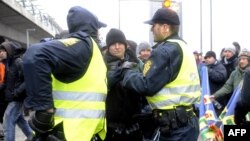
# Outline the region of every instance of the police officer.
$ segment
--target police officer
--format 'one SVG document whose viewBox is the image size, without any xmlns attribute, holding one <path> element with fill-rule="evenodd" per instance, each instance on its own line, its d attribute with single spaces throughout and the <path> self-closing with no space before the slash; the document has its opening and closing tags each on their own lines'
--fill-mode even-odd
<svg viewBox="0 0 250 141">
<path fill-rule="evenodd" d="M 77 6 L 70 8 L 68 13 L 67 20 L 69 32 L 70 34 L 68 38 L 50 41 L 36 44 L 27 49 L 27 51 L 24 56 L 24 75 L 27 88 L 27 92 L 28 96 L 25 101 L 25 106 L 35 111 L 35 112 L 29 121 L 31 128 L 35 131 L 36 135 L 34 140 L 58 140 L 62 141 L 66 140 L 71 141 L 89 141 L 98 134 L 101 139 L 104 139 L 106 134 L 104 130 L 105 126 L 105 102 L 107 90 L 105 81 L 106 77 L 106 67 L 96 41 L 98 36 L 98 29 L 100 28 L 100 24 L 97 18 L 91 12 L 84 8 Z"/>
<path fill-rule="evenodd" d="M 152 19 L 144 23 L 152 25 L 151 30 L 153 33 L 154 41 L 158 43 L 153 48 L 152 54 L 148 61 L 145 62 L 143 73 L 139 73 L 132 70 L 124 69 L 123 76 L 124 74 L 123 85 L 125 88 L 132 89 L 141 94 L 145 95 L 149 103 L 153 110 L 153 115 L 160 129 L 160 141 L 172 140 L 179 141 L 193 141 L 197 140 L 199 133 L 198 120 L 193 111 L 192 105 L 198 101 L 200 96 L 200 83 L 195 60 L 192 53 L 185 43 L 178 35 L 180 22 L 177 13 L 167 8 L 161 8 L 157 10 Z"/>
</svg>

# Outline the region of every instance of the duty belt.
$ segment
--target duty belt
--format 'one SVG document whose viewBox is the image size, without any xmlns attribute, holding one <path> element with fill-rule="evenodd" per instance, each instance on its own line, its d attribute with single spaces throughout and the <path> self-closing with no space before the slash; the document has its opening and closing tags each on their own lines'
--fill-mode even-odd
<svg viewBox="0 0 250 141">
<path fill-rule="evenodd" d="M 109 125 L 108 125 L 112 130 L 118 134 L 130 134 L 134 132 L 139 130 L 139 124 L 137 123 L 131 125 L 127 127 L 125 125 L 121 126 L 121 124 L 113 123 L 109 123 Z"/>
<path fill-rule="evenodd" d="M 188 122 L 191 118 L 195 116 L 195 114 L 192 106 L 176 106 L 178 107 L 173 107 L 173 109 L 169 110 L 164 110 L 160 109 L 153 110 L 153 116 L 160 127 L 161 132 L 166 133 L 167 133 L 172 130 L 175 130 L 181 127 L 187 126 Z"/>
</svg>

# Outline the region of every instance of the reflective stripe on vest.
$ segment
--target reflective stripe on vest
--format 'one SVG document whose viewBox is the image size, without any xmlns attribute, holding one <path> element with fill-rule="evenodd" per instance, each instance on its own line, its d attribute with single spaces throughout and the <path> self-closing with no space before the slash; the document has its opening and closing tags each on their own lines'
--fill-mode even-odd
<svg viewBox="0 0 250 141">
<path fill-rule="evenodd" d="M 56 112 L 57 112 L 57 116 L 67 118 L 104 118 L 105 112 L 104 110 L 78 110 L 80 109 L 75 110 L 69 109 L 71 110 L 67 109 L 64 109 L 60 108 L 62 109 L 57 109 Z"/>
<path fill-rule="evenodd" d="M 53 96 L 54 100 L 64 100 L 81 101 L 104 101 L 106 100 L 106 96 L 105 94 L 101 94 L 88 92 L 73 92 L 57 91 L 53 91 Z"/>
<path fill-rule="evenodd" d="M 93 48 L 93 54 L 90 63 L 86 72 L 83 77 L 71 83 L 64 83 L 60 81 L 53 77 L 53 94 L 54 104 L 56 108 L 55 119 L 55 125 L 63 121 L 64 131 L 65 136 L 68 141 L 89 141 L 95 134 L 99 133 L 101 138 L 105 138 L 106 132 L 101 132 L 106 128 L 105 121 L 105 102 L 107 94 L 106 77 L 106 72 L 107 70 L 101 53 L 97 45 L 92 38 Z M 81 40 L 74 38 L 70 38 L 68 39 L 64 39 L 63 43 L 69 47 L 81 41 Z"/>
<path fill-rule="evenodd" d="M 87 92 L 89 93 L 79 92 L 71 92 L 55 91 L 54 90 L 53 95 L 54 100 L 58 100 L 73 101 L 80 101 L 78 102 L 85 101 L 91 101 L 102 102 L 106 100 L 106 95 L 102 94 L 93 93 Z M 57 116 L 67 118 L 104 118 L 105 113 L 104 112 L 103 110 L 91 110 L 81 109 L 81 107 L 84 107 L 80 104 L 78 104 L 73 107 L 78 109 L 72 109 L 68 110 L 67 108 L 57 108 L 56 113 Z M 61 107 L 67 107 L 69 105 L 65 103 L 67 105 L 63 106 L 61 103 Z"/>
<path fill-rule="evenodd" d="M 151 97 L 146 97 L 148 101 L 152 108 L 153 109 L 172 109 L 177 106 L 189 106 L 199 101 L 200 99 L 201 92 L 199 77 L 194 57 L 191 51 L 187 47 L 187 45 L 183 42 L 184 41 L 171 39 L 166 41 L 170 42 L 174 42 L 179 44 L 182 49 L 183 55 L 183 59 L 180 70 L 176 79 L 168 84 L 167 84 L 155 95 Z"/>
</svg>

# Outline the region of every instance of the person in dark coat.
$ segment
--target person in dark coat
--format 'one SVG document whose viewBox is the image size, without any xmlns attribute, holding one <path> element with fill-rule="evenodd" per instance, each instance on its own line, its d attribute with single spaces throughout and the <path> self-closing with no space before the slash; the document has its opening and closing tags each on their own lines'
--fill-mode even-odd
<svg viewBox="0 0 250 141">
<path fill-rule="evenodd" d="M 224 51 L 224 56 L 221 61 L 221 62 L 225 67 L 227 71 L 227 78 L 228 80 L 231 74 L 236 68 L 238 64 L 238 56 L 237 54 L 234 46 L 230 45 L 230 46 L 225 48 Z M 232 93 L 224 97 L 224 101 L 229 101 L 230 97 L 231 97 Z"/>
<path fill-rule="evenodd" d="M 208 51 L 205 56 L 205 63 L 208 69 L 209 84 L 210 88 L 210 93 L 212 94 L 214 93 L 222 87 L 225 83 L 227 79 L 227 72 L 225 67 L 218 61 L 217 61 L 215 52 L 213 51 Z M 219 110 L 217 106 L 216 111 L 217 115 L 221 114 L 219 113 L 224 109 L 223 107 L 228 103 L 222 99 L 218 101 L 218 102 L 224 106 L 220 108 L 219 107 Z"/>
<path fill-rule="evenodd" d="M 221 61 L 221 62 L 225 67 L 227 71 L 227 78 L 229 78 L 230 74 L 234 71 L 238 63 L 238 57 L 236 53 L 235 47 L 233 46 L 229 46 L 231 47 L 226 47 L 224 50 L 224 56 Z"/>
<path fill-rule="evenodd" d="M 138 141 L 142 140 L 142 136 L 139 125 L 137 121 L 134 117 L 136 114 L 140 114 L 142 107 L 142 97 L 138 94 L 133 91 L 123 88 L 121 84 L 122 79 L 120 75 L 116 75 L 116 71 L 120 69 L 122 64 L 127 61 L 136 63 L 135 64 L 134 70 L 140 71 L 140 65 L 141 63 L 135 55 L 130 49 L 127 49 L 127 45 L 126 38 L 124 34 L 121 30 L 112 28 L 107 34 L 106 41 L 107 47 L 107 51 L 105 55 L 104 55 L 108 70 L 107 76 L 108 80 L 108 93 L 106 101 L 106 106 L 107 128 L 107 135 L 105 141 Z"/>
<path fill-rule="evenodd" d="M 229 97 L 230 100 L 231 95 L 236 88 L 240 85 L 242 80 L 243 80 L 246 70 L 248 69 L 250 65 L 249 61 L 250 53 L 247 49 L 243 49 L 239 55 L 238 58 L 239 58 L 238 63 L 239 61 L 238 66 L 231 74 L 229 78 L 221 88 L 212 95 L 210 97 L 211 100 L 216 100 L 218 101 L 220 99 L 229 100 L 225 98 L 228 97 Z"/>
<path fill-rule="evenodd" d="M 25 83 L 24 80 L 23 72 L 22 55 L 25 51 L 25 49 L 21 47 L 18 43 L 8 41 L 1 44 L 0 49 L 1 51 L 0 58 L 5 60 L 6 64 L 5 63 L 6 68 L 5 85 L 4 91 L 5 97 L 5 101 L 9 103 L 5 111 L 3 121 L 4 136 L 4 140 L 8 141 L 12 141 L 15 140 L 15 126 L 17 125 L 19 126 L 26 137 L 29 137 L 33 135 L 32 130 L 28 124 L 28 123 L 24 117 L 23 113 L 24 111 L 23 106 L 23 102 L 26 97 Z"/>
<path fill-rule="evenodd" d="M 213 93 L 215 92 L 223 86 L 227 79 L 227 72 L 225 67 L 216 59 L 216 55 L 214 51 L 208 51 L 205 56 L 205 63 L 208 69 L 209 81 L 210 88 L 210 92 Z"/>
</svg>

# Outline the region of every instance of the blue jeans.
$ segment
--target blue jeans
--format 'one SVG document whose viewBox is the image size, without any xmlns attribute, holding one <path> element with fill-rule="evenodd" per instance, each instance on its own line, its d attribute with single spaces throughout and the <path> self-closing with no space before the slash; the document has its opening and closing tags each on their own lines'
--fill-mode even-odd
<svg viewBox="0 0 250 141">
<path fill-rule="evenodd" d="M 159 141 L 197 141 L 199 134 L 199 122 L 197 117 L 194 117 L 190 119 L 188 125 L 184 127 L 182 127 L 176 130 L 172 131 L 171 132 L 168 136 L 165 136 L 161 134 L 160 137 Z"/>
<path fill-rule="evenodd" d="M 25 119 L 23 113 L 23 103 L 21 102 L 14 101 L 9 103 L 4 114 L 3 124 L 4 134 L 4 141 L 15 141 L 15 125 L 17 124 L 22 131 L 25 135 L 27 137 L 33 135 L 32 130 L 29 126 L 27 121 Z"/>
</svg>

